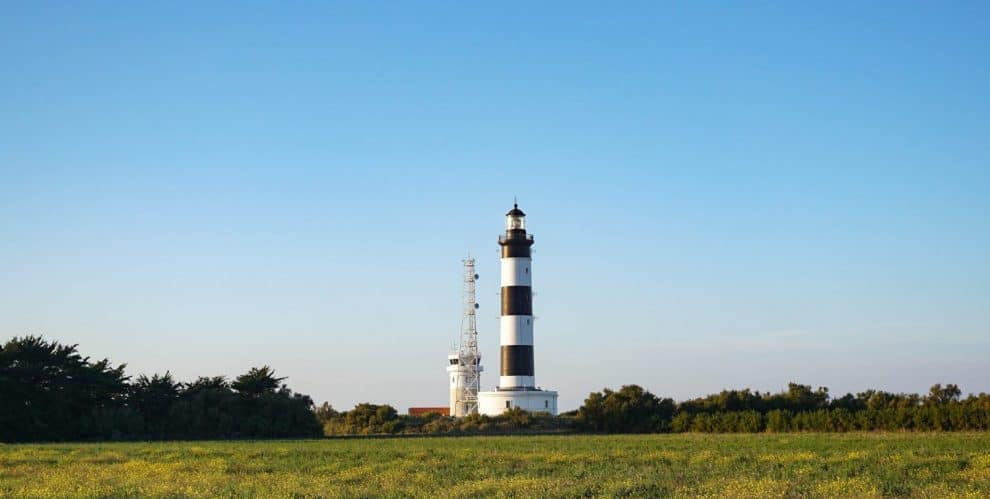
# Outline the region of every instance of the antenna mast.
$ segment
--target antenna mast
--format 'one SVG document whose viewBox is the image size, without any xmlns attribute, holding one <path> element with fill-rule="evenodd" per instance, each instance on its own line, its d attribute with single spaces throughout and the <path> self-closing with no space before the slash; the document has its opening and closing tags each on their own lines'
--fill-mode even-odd
<svg viewBox="0 0 990 499">
<path fill-rule="evenodd" d="M 480 388 L 480 354 L 478 349 L 476 313 L 478 306 L 476 299 L 476 281 L 478 277 L 475 266 L 475 260 L 469 256 L 463 260 L 464 270 L 464 306 L 458 355 L 459 365 L 461 374 L 458 378 L 456 415 L 466 415 L 478 412 L 478 400 L 477 395 Z"/>
</svg>

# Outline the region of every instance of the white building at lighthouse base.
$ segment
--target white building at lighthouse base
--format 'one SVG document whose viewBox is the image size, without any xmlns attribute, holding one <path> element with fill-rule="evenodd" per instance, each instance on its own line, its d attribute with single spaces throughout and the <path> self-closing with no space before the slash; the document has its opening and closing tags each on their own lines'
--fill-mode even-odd
<svg viewBox="0 0 990 499">
<path fill-rule="evenodd" d="M 548 413 L 555 416 L 558 412 L 557 406 L 558 392 L 534 389 L 526 390 L 502 390 L 478 392 L 479 413 L 490 416 L 497 416 L 512 408 L 519 408 L 534 413 Z"/>
</svg>

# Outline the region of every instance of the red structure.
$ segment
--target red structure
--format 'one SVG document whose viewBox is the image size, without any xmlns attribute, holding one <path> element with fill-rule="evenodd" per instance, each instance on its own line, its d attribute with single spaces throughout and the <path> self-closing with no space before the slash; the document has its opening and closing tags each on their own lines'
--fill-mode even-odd
<svg viewBox="0 0 990 499">
<path fill-rule="evenodd" d="M 411 416 L 421 416 L 430 413 L 435 413 L 444 416 L 450 416 L 450 411 L 449 407 L 410 407 L 407 413 Z"/>
</svg>

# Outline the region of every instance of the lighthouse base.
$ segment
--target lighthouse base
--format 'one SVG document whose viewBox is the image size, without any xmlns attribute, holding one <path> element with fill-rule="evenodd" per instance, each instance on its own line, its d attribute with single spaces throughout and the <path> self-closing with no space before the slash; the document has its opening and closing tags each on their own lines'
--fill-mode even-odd
<svg viewBox="0 0 990 499">
<path fill-rule="evenodd" d="M 497 416 L 512 408 L 519 408 L 534 413 L 548 413 L 553 416 L 557 415 L 557 401 L 558 395 L 557 391 L 535 390 L 498 390 L 498 391 L 478 392 L 478 407 L 479 413 L 490 416 Z"/>
</svg>

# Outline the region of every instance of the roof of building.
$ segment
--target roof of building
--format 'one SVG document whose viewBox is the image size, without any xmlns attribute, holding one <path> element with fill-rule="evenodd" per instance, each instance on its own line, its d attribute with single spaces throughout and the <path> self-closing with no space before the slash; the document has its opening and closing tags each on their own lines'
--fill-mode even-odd
<svg viewBox="0 0 990 499">
<path fill-rule="evenodd" d="M 410 407 L 408 410 L 408 414 L 412 416 L 418 416 L 433 413 L 439 414 L 443 416 L 449 416 L 450 412 L 449 407 Z"/>
</svg>

